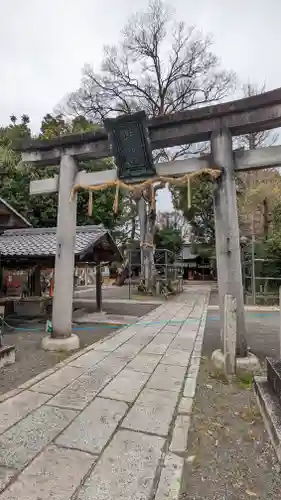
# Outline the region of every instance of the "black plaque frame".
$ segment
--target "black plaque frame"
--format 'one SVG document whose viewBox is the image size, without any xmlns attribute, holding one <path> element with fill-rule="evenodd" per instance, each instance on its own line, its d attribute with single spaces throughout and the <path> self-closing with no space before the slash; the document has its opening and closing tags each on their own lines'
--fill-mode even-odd
<svg viewBox="0 0 281 500">
<path fill-rule="evenodd" d="M 111 147 L 117 168 L 119 179 L 125 182 L 136 182 L 147 179 L 156 175 L 156 171 L 153 160 L 145 111 L 141 111 L 133 114 L 120 116 L 116 118 L 104 120 L 104 126 L 108 133 Z"/>
</svg>

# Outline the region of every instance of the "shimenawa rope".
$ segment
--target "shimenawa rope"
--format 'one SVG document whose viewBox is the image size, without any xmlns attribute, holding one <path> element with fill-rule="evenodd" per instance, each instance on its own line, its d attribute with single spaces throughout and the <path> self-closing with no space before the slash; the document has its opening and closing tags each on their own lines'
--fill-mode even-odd
<svg viewBox="0 0 281 500">
<path fill-rule="evenodd" d="M 81 189 L 89 191 L 88 212 L 89 216 L 91 216 L 93 211 L 93 193 L 107 189 L 112 187 L 116 187 L 114 203 L 113 207 L 114 213 L 118 212 L 119 195 L 120 189 L 124 189 L 128 191 L 142 193 L 149 187 L 151 187 L 151 195 L 152 199 L 151 201 L 152 209 L 155 209 L 156 203 L 155 184 L 161 182 L 165 184 L 177 186 L 183 185 L 187 185 L 188 208 L 191 208 L 191 180 L 196 177 L 206 174 L 210 176 L 211 179 L 217 179 L 221 174 L 220 170 L 216 169 L 207 168 L 199 171 L 186 174 L 178 178 L 162 176 L 157 176 L 146 180 L 140 183 L 129 184 L 124 182 L 119 179 L 92 186 L 79 184 L 74 185 L 71 192 L 70 200 L 72 200 L 75 193 Z"/>
</svg>

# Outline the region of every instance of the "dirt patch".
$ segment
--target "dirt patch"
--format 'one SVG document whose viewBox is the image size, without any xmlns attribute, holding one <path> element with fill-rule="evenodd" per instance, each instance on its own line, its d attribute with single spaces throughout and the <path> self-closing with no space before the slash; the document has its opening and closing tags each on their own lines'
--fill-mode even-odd
<svg viewBox="0 0 281 500">
<path fill-rule="evenodd" d="M 188 443 L 188 457 L 185 464 L 182 481 L 180 500 L 247 500 L 251 499 L 269 500 L 278 498 L 281 490 L 281 479 L 280 468 L 266 433 L 249 381 L 238 381 L 231 385 L 226 382 L 223 377 L 211 373 L 212 367 L 209 361 L 202 359 L 192 417 Z"/>
<path fill-rule="evenodd" d="M 31 322 L 29 326 L 27 322 L 16 327 L 24 329 L 10 332 L 5 334 L 4 341 L 5 345 L 10 345 L 14 344 L 16 347 L 16 363 L 12 365 L 4 367 L 0 372 L 0 393 L 4 393 L 16 387 L 59 362 L 67 358 L 71 353 L 64 353 L 44 351 L 41 347 L 41 340 L 46 334 L 44 331 L 44 325 Z M 80 325 L 74 332 L 79 336 L 81 348 L 85 347 L 106 337 L 118 328 L 111 325 L 96 324 L 86 326 Z"/>
</svg>

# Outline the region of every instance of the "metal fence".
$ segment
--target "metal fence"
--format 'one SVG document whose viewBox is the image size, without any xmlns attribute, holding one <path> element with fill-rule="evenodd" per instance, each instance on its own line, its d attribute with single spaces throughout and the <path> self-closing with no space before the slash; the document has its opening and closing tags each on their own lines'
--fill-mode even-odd
<svg viewBox="0 0 281 500">
<path fill-rule="evenodd" d="M 281 285 L 281 273 L 279 274 L 278 270 L 280 267 L 280 262 L 269 259 L 252 258 L 243 262 L 242 271 L 243 269 L 243 279 L 245 302 L 246 304 L 257 305 L 279 305 L 279 289 Z M 270 268 L 274 270 L 271 274 L 278 274 L 275 276 L 270 276 Z"/>
<path fill-rule="evenodd" d="M 160 297 L 164 298 L 171 283 L 174 283 L 182 278 L 182 269 L 175 265 L 176 255 L 172 252 L 166 249 L 155 249 L 154 256 L 154 266 L 156 273 L 156 280 L 155 295 L 160 298 Z M 140 249 L 127 250 L 128 266 L 128 277 L 127 281 L 128 285 L 128 295 L 131 299 L 138 291 L 141 279 L 144 275 L 144 266 L 142 254 Z"/>
</svg>

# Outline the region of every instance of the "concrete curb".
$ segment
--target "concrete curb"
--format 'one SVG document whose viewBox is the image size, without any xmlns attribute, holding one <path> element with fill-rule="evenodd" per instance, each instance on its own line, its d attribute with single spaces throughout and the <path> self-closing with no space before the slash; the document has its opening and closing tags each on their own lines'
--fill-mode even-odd
<svg viewBox="0 0 281 500">
<path fill-rule="evenodd" d="M 253 388 L 257 401 L 257 403 L 263 418 L 265 426 L 276 454 L 278 460 L 281 464 L 281 425 L 280 421 L 281 409 L 281 404 L 271 391 L 267 381 L 267 377 L 262 377 L 256 376 L 254 379 Z"/>
<path fill-rule="evenodd" d="M 245 306 L 245 308 L 244 308 L 246 312 L 279 312 L 279 307 L 271 306 Z M 209 305 L 208 307 L 208 311 L 217 311 L 219 310 L 219 306 L 215 305 Z"/>
</svg>

